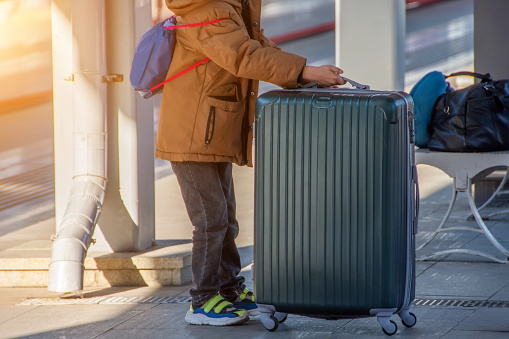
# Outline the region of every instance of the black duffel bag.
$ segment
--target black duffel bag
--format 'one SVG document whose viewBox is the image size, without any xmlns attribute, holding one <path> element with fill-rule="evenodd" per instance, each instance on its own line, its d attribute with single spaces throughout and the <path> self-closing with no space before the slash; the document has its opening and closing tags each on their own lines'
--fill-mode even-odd
<svg viewBox="0 0 509 339">
<path fill-rule="evenodd" d="M 459 72 L 448 75 L 445 79 L 456 76 L 471 76 L 481 79 L 481 82 L 460 90 L 449 91 L 440 96 L 435 103 L 431 117 L 430 126 L 431 139 L 428 144 L 428 148 L 433 151 L 458 152 L 477 152 L 509 150 L 509 80 L 492 81 L 490 74 L 484 74 L 465 72 Z"/>
</svg>

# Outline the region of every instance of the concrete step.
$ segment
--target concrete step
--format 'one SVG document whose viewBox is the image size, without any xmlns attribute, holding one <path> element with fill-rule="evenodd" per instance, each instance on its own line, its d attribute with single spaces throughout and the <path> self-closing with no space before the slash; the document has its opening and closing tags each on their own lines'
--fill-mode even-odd
<svg viewBox="0 0 509 339">
<path fill-rule="evenodd" d="M 164 241 L 151 248 L 141 252 L 124 252 L 120 253 L 94 252 L 92 247 L 85 260 L 84 287 L 157 286 L 178 286 L 186 284 L 192 280 L 191 263 L 191 243 L 179 241 Z M 48 283 L 49 266 L 51 261 L 51 240 L 35 240 L 0 252 L 0 287 L 47 287 Z"/>
</svg>

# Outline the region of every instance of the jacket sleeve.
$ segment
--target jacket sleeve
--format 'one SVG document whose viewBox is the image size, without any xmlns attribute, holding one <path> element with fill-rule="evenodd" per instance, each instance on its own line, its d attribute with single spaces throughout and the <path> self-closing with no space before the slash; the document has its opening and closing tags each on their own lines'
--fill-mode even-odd
<svg viewBox="0 0 509 339">
<path fill-rule="evenodd" d="M 270 47 L 275 48 L 281 50 L 281 48 L 268 38 L 265 36 L 264 31 L 265 30 L 261 29 L 261 45 L 264 47 Z"/>
<path fill-rule="evenodd" d="M 190 30 L 180 36 L 189 41 L 184 41 L 185 45 L 192 46 L 200 53 L 208 57 L 216 64 L 238 77 L 264 81 L 288 88 L 296 88 L 298 84 L 298 78 L 306 63 L 306 59 L 297 55 L 280 50 L 276 45 L 263 36 L 260 42 L 250 38 L 244 28 L 240 18 L 234 17 L 228 17 L 232 13 L 225 10 L 225 13 L 216 13 L 217 18 L 228 18 L 218 23 L 199 27 L 194 33 Z M 215 20 L 214 16 L 210 20 Z"/>
</svg>

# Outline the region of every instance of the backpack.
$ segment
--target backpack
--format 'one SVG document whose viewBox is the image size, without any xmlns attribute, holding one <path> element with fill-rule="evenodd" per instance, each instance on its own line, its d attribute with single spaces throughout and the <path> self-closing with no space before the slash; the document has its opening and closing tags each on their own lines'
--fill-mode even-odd
<svg viewBox="0 0 509 339">
<path fill-rule="evenodd" d="M 172 59 L 176 40 L 175 29 L 181 28 L 201 26 L 219 22 L 226 19 L 219 19 L 212 21 L 203 23 L 183 25 L 176 25 L 176 17 L 173 16 L 157 24 L 144 34 L 137 45 L 133 58 L 130 76 L 130 81 L 135 90 L 144 98 L 147 99 L 162 91 L 164 84 L 195 68 L 209 60 L 208 57 L 191 66 L 177 74 L 167 79 L 166 78 Z"/>
<path fill-rule="evenodd" d="M 422 148 L 426 148 L 431 137 L 430 130 L 430 120 L 433 109 L 435 103 L 441 95 L 452 90 L 452 89 L 446 81 L 446 77 L 440 72 L 434 71 L 427 74 L 415 84 L 410 93 L 413 99 L 414 103 L 415 121 L 414 125 L 415 131 L 415 145 Z"/>
<path fill-rule="evenodd" d="M 470 86 L 443 94 L 435 103 L 430 121 L 431 137 L 428 144 L 428 148 L 433 151 L 450 152 L 480 152 L 503 151 L 509 150 L 509 80 L 498 80 L 494 81 L 489 73 L 484 74 L 469 72 L 458 72 L 445 77 L 468 76 L 480 79 L 480 83 L 476 83 Z"/>
</svg>

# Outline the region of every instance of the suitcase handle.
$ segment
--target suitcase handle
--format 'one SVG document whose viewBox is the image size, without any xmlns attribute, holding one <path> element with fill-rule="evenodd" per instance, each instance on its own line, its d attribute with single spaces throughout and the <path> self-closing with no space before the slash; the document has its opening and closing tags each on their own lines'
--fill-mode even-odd
<svg viewBox="0 0 509 339">
<path fill-rule="evenodd" d="M 351 84 L 354 88 L 362 90 L 370 90 L 370 86 L 369 85 L 361 84 L 355 81 L 345 77 L 342 77 L 345 81 Z M 318 88 L 318 85 L 314 82 L 310 82 L 303 86 L 303 88 Z"/>
<path fill-rule="evenodd" d="M 418 174 L 416 165 L 415 164 L 412 168 L 412 179 L 414 187 L 415 209 L 415 215 L 413 218 L 413 229 L 415 236 L 418 232 L 418 224 L 420 201 L 420 193 L 418 179 Z"/>
<path fill-rule="evenodd" d="M 370 86 L 369 85 L 361 84 L 355 81 L 345 77 L 342 77 L 343 79 L 349 83 L 355 88 L 363 90 L 370 90 Z"/>
</svg>

